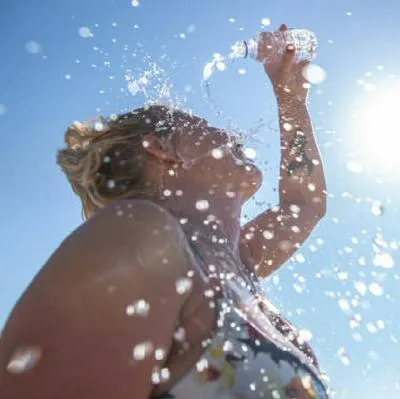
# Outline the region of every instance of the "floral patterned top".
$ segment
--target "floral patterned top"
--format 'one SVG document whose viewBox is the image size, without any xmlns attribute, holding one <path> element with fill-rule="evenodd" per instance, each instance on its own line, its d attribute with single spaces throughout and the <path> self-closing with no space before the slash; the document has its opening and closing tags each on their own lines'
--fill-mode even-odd
<svg viewBox="0 0 400 399">
<path fill-rule="evenodd" d="M 301 342 L 295 329 L 276 309 L 266 298 L 251 295 L 244 301 L 245 295 L 240 294 L 232 301 L 223 296 L 215 300 L 218 317 L 216 330 L 208 341 L 204 353 L 193 368 L 167 392 L 151 399 L 295 399 L 329 399 L 331 391 L 324 384 L 324 376 L 321 372 L 316 357 L 307 342 Z"/>
</svg>

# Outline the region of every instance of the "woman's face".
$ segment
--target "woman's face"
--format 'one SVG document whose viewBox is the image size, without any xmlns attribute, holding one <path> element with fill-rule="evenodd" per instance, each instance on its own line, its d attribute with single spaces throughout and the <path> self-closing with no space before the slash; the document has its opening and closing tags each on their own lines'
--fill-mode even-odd
<svg viewBox="0 0 400 399">
<path fill-rule="evenodd" d="M 175 128 L 171 138 L 173 142 L 178 157 L 182 163 L 183 167 L 189 170 L 190 168 L 196 175 L 196 179 L 200 178 L 204 181 L 209 184 L 210 188 L 218 188 L 223 189 L 232 193 L 240 193 L 246 200 L 252 196 L 260 186 L 262 181 L 262 172 L 257 168 L 252 160 L 245 156 L 241 142 L 234 136 L 229 135 L 226 131 L 208 126 L 207 121 L 194 117 L 189 122 L 182 123 Z"/>
</svg>

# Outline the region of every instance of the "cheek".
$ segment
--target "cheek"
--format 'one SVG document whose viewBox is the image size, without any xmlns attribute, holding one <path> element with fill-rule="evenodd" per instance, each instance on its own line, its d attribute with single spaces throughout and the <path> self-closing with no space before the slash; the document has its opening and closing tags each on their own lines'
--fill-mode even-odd
<svg viewBox="0 0 400 399">
<path fill-rule="evenodd" d="M 204 140 L 202 137 L 190 132 L 186 132 L 188 133 L 182 134 L 179 138 L 179 142 L 177 146 L 177 151 L 181 157 L 185 160 L 191 160 L 200 156 L 204 154 L 207 150 L 205 147 Z"/>
<path fill-rule="evenodd" d="M 177 151 L 182 159 L 188 161 L 210 155 L 212 157 L 217 161 L 221 160 L 228 154 L 221 146 L 222 144 L 213 139 L 210 135 L 199 134 L 188 132 L 181 136 L 180 136 L 178 145 L 177 146 Z"/>
</svg>

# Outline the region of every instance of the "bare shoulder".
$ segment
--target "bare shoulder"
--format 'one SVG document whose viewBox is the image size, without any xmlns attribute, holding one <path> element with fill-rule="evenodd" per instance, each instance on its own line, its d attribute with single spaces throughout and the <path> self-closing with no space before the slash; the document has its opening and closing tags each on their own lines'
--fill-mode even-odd
<svg viewBox="0 0 400 399">
<path fill-rule="evenodd" d="M 129 264 L 133 272 L 148 275 L 154 273 L 161 273 L 165 278 L 168 273 L 173 278 L 187 270 L 187 262 L 190 262 L 186 237 L 175 217 L 162 207 L 152 202 L 144 200 L 128 200 L 115 203 L 101 211 L 76 230 L 67 238 L 54 255 L 54 261 L 68 257 L 71 261 L 71 255 L 79 259 L 79 264 L 84 260 L 86 265 L 85 270 L 89 273 L 86 277 L 83 270 L 78 271 L 81 279 L 87 277 L 93 272 L 98 275 L 103 271 L 112 271 L 124 264 Z M 75 268 L 70 261 L 70 268 Z M 87 267 L 94 264 L 93 268 Z M 51 258 L 49 263 L 53 263 Z"/>
<path fill-rule="evenodd" d="M 143 352 L 136 354 L 135 348 L 148 342 L 148 351 L 159 348 L 168 353 L 172 345 L 174 332 L 182 309 L 190 293 L 177 290 L 176 280 L 186 277 L 191 260 L 185 236 L 177 220 L 164 209 L 148 201 L 123 201 L 106 208 L 77 229 L 61 244 L 24 293 L 13 310 L 3 332 L 0 343 L 0 396 L 12 398 L 31 397 L 44 399 L 57 398 L 64 399 L 78 395 L 91 399 L 104 399 L 111 396 L 123 399 L 131 397 L 133 386 L 137 398 L 148 398 L 152 389 L 151 378 L 153 367 L 161 367 L 165 359 L 157 359 L 153 356 L 141 357 Z M 29 379 L 16 378 L 6 372 L 7 364 L 16 348 L 33 346 L 41 348 L 43 355 L 38 365 L 29 371 Z M 141 315 L 134 317 L 139 303 Z M 135 356 L 139 356 L 142 361 L 138 362 Z"/>
</svg>

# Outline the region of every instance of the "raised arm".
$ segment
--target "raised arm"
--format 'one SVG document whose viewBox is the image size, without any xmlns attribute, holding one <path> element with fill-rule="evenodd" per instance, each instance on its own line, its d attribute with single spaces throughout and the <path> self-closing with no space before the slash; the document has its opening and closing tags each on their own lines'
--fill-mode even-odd
<svg viewBox="0 0 400 399">
<path fill-rule="evenodd" d="M 113 398 L 124 399 L 148 399 L 153 388 L 152 373 L 162 368 L 171 345 L 179 313 L 189 293 L 177 293 L 176 280 L 185 277 L 189 260 L 182 242 L 183 236 L 175 219 L 156 205 L 142 201 L 132 201 L 118 207 L 113 206 L 91 219 L 68 238 L 52 256 L 15 307 L 3 332 L 0 345 L 0 397 L 11 399 L 29 398 L 36 399 L 68 399 L 72 398 L 103 399 Z M 10 369 L 9 362 L 16 350 L 24 347 L 29 348 L 35 347 L 40 354 L 37 364 L 21 372 Z M 135 309 L 135 302 L 142 310 Z"/>
<path fill-rule="evenodd" d="M 281 65 L 266 65 L 265 69 L 272 82 L 278 104 L 281 141 L 281 157 L 279 187 L 279 203 L 273 208 L 265 211 L 243 226 L 241 237 L 241 249 L 242 259 L 249 269 L 254 271 L 259 278 L 267 277 L 289 259 L 307 238 L 324 215 L 326 211 L 326 187 L 322 162 L 316 141 L 307 107 L 308 82 L 303 78 L 302 71 L 307 66 L 307 62 L 296 64 L 294 60 L 295 53 L 289 48 L 283 58 Z"/>
</svg>

